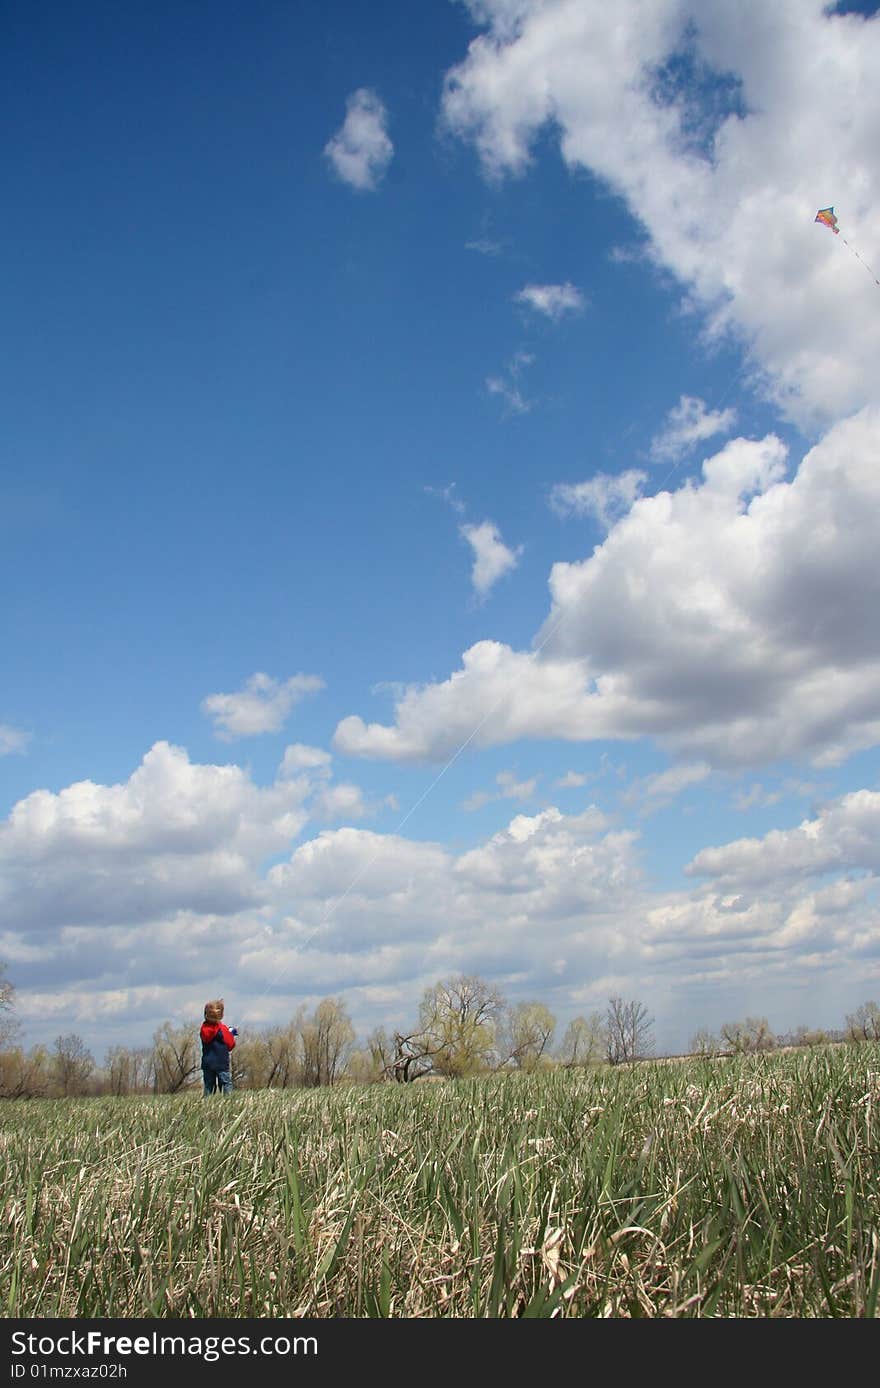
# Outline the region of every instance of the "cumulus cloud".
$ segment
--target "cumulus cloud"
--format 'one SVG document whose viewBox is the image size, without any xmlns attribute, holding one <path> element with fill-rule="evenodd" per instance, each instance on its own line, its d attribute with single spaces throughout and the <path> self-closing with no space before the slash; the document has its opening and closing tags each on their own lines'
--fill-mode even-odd
<svg viewBox="0 0 880 1388">
<path fill-rule="evenodd" d="M 880 411 L 869 409 L 837 426 L 804 459 L 794 478 L 786 480 L 786 449 L 777 438 L 732 441 L 703 464 L 701 482 L 639 499 L 586 560 L 554 564 L 550 577 L 552 605 L 533 652 L 518 652 L 499 642 L 482 641 L 465 652 L 460 669 L 444 682 L 408 689 L 396 702 L 394 725 L 366 724 L 355 715 L 340 722 L 333 741 L 343 752 L 405 760 L 447 756 L 466 740 L 492 746 L 526 736 L 586 740 L 653 736 L 677 752 L 716 766 L 747 766 L 802 755 L 829 766 L 880 738 L 880 581 L 875 563 L 880 486 L 877 458 Z"/>
<path fill-rule="evenodd" d="M 207 696 L 201 703 L 201 711 L 214 720 L 216 736 L 223 741 L 279 731 L 295 705 L 308 694 L 324 688 L 324 681 L 316 676 L 298 674 L 281 683 L 265 673 L 257 672 L 247 680 L 243 691 L 229 694 L 219 693 Z"/>
<path fill-rule="evenodd" d="M 552 509 L 561 516 L 576 515 L 593 515 L 604 528 L 608 529 L 628 511 L 642 491 L 647 475 L 640 470 L 627 470 L 619 474 L 611 475 L 600 473 L 585 481 L 576 484 L 560 483 L 554 485 L 550 492 L 549 503 Z"/>
<path fill-rule="evenodd" d="M 800 877 L 812 877 L 835 871 L 864 871 L 876 875 L 880 869 L 880 792 L 860 790 L 845 795 L 793 829 L 771 831 L 763 839 L 745 838 L 717 848 L 707 848 L 698 853 L 686 870 L 690 875 L 708 877 L 726 889 L 755 889 Z"/>
<path fill-rule="evenodd" d="M 696 397 L 682 395 L 678 404 L 669 412 L 663 429 L 652 441 L 650 452 L 653 460 L 663 462 L 678 462 L 697 444 L 702 443 L 717 435 L 730 432 L 736 420 L 736 411 L 732 408 L 721 410 L 708 410 L 704 401 Z"/>
<path fill-rule="evenodd" d="M 578 313 L 584 309 L 584 299 L 580 290 L 569 282 L 562 284 L 530 284 L 523 287 L 514 297 L 516 301 L 527 305 L 537 312 L 556 322 L 567 313 Z"/>
<path fill-rule="evenodd" d="M 650 254 L 677 277 L 687 304 L 702 310 L 710 334 L 732 330 L 746 343 L 772 397 L 796 422 L 814 427 L 859 409 L 877 396 L 874 364 L 880 357 L 880 317 L 862 265 L 812 220 L 832 188 L 839 217 L 864 248 L 880 244 L 880 169 L 876 157 L 878 94 L 874 77 L 880 65 L 880 20 L 834 13 L 824 0 L 740 0 L 633 0 L 610 7 L 560 0 L 510 4 L 507 0 L 484 0 L 470 9 L 486 30 L 470 43 L 466 57 L 446 74 L 443 116 L 448 130 L 474 143 L 487 173 L 497 178 L 526 172 L 540 133 L 549 128 L 569 169 L 587 169 L 624 200 L 646 233 Z M 821 71 L 822 100 L 816 101 L 816 71 Z"/>
<path fill-rule="evenodd" d="M 23 754 L 31 740 L 31 734 L 6 724 L 0 724 L 0 757 L 14 753 Z"/>
<path fill-rule="evenodd" d="M 54 923 L 56 927 L 144 922 L 166 912 L 196 911 L 221 916 L 260 905 L 265 897 L 255 870 L 262 857 L 285 848 L 298 835 L 308 818 L 304 807 L 307 785 L 283 782 L 260 790 L 238 766 L 193 765 L 183 749 L 157 742 L 126 783 L 107 786 L 84 780 L 56 793 L 38 789 L 16 804 L 0 831 L 0 928 L 16 930 L 27 924 L 39 933 Z"/>
<path fill-rule="evenodd" d="M 506 573 L 515 568 L 523 551 L 523 546 L 512 549 L 505 545 L 495 524 L 487 520 L 478 525 L 465 524 L 460 527 L 460 533 L 470 546 L 473 552 L 472 581 L 475 592 L 481 598 L 485 598 L 496 582 Z"/>
<path fill-rule="evenodd" d="M 13 967 L 19 1012 L 31 1038 L 52 1041 L 62 1017 L 94 1046 L 148 1037 L 164 1017 L 197 1019 L 205 997 L 218 990 L 217 959 L 222 959 L 222 989 L 239 1025 L 284 1020 L 299 1003 L 343 992 L 361 1029 L 411 1019 L 425 985 L 461 970 L 486 975 L 513 998 L 541 996 L 557 1013 L 570 1015 L 625 987 L 649 1000 L 672 1036 L 712 996 L 718 1014 L 760 1008 L 782 1025 L 802 1020 L 803 993 L 821 978 L 821 999 L 847 979 L 880 976 L 880 921 L 876 903 L 880 794 L 864 791 L 845 797 L 797 829 L 704 851 L 693 860 L 692 874 L 709 880 L 689 891 L 650 892 L 642 879 L 638 834 L 614 824 L 593 805 L 567 816 L 553 806 L 513 817 L 505 828 L 464 851 L 346 825 L 296 843 L 305 819 L 309 778 L 258 787 L 241 767 L 194 765 L 181 749 L 158 743 L 123 785 L 82 783 L 25 797 L 0 826 L 0 951 Z M 817 1023 L 838 1023 L 818 1010 Z"/>
<path fill-rule="evenodd" d="M 375 92 L 367 88 L 359 88 L 347 98 L 345 121 L 340 129 L 327 143 L 324 152 L 341 180 L 360 191 L 374 191 L 381 181 L 393 156 L 393 144 L 387 132 L 387 112 L 381 100 Z"/>
</svg>

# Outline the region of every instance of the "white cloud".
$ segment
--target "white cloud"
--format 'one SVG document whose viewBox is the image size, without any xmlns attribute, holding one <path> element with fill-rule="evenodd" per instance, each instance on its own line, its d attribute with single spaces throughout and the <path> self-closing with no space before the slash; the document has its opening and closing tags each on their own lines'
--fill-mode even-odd
<svg viewBox="0 0 880 1388">
<path fill-rule="evenodd" d="M 554 782 L 554 786 L 558 788 L 579 788 L 586 784 L 588 779 L 586 775 L 572 771 L 570 771 Z"/>
<path fill-rule="evenodd" d="M 705 780 L 711 773 L 711 767 L 704 762 L 673 766 L 664 771 L 635 780 L 620 797 L 624 804 L 639 806 L 641 814 L 651 814 L 668 805 L 686 789 Z"/>
<path fill-rule="evenodd" d="M 247 680 L 243 691 L 231 694 L 219 693 L 207 696 L 201 703 L 202 713 L 214 719 L 216 736 L 223 741 L 279 731 L 295 705 L 308 694 L 324 688 L 324 681 L 316 676 L 298 674 L 283 682 L 279 682 L 265 673 L 257 672 Z"/>
<path fill-rule="evenodd" d="M 753 889 L 779 885 L 789 879 L 816 876 L 834 871 L 867 871 L 874 875 L 880 872 L 880 792 L 860 790 L 845 795 L 793 830 L 772 830 L 762 839 L 746 838 L 715 848 L 707 848 L 698 853 L 686 870 L 690 875 L 708 877 L 725 889 Z"/>
<path fill-rule="evenodd" d="M 697 443 L 702 443 L 718 434 L 730 432 L 736 420 L 736 411 L 732 408 L 721 410 L 708 410 L 704 401 L 696 397 L 682 395 L 678 404 L 669 412 L 663 429 L 651 443 L 651 457 L 657 461 L 680 461 Z"/>
<path fill-rule="evenodd" d="M 523 550 L 523 546 L 511 549 L 503 543 L 497 525 L 487 520 L 478 525 L 465 524 L 460 527 L 460 533 L 471 547 L 474 557 L 472 572 L 472 582 L 478 597 L 485 598 L 493 586 L 503 575 L 516 567 Z"/>
<path fill-rule="evenodd" d="M 523 303 L 556 322 L 567 313 L 580 313 L 584 307 L 584 299 L 580 290 L 569 282 L 562 284 L 530 284 L 523 287 L 514 297 L 517 302 Z"/>
<path fill-rule="evenodd" d="M 514 773 L 510 771 L 501 771 L 496 777 L 497 792 L 477 791 L 462 804 L 461 808 L 468 812 L 482 808 L 485 804 L 504 799 L 526 801 L 534 797 L 539 777 L 535 776 L 523 781 L 518 781 Z"/>
<path fill-rule="evenodd" d="M 510 411 L 515 414 L 524 414 L 532 409 L 534 402 L 525 396 L 518 383 L 523 371 L 535 362 L 534 354 L 519 349 L 511 358 L 505 368 L 505 374 L 492 376 L 486 379 L 485 385 L 489 394 L 500 396 L 506 403 Z"/>
<path fill-rule="evenodd" d="M 326 830 L 296 846 L 309 785 L 285 781 L 260 789 L 239 766 L 194 766 L 181 749 L 159 743 L 127 782 L 113 787 L 81 782 L 56 794 L 37 792 L 18 803 L 0 829 L 0 953 L 13 964 L 19 1012 L 32 1038 L 51 1041 L 63 1016 L 93 1045 L 145 1041 L 164 1017 L 198 1020 L 205 997 L 222 990 L 232 1019 L 246 1027 L 287 1018 L 297 1005 L 330 993 L 345 995 L 360 1029 L 412 1019 L 424 986 L 452 972 L 474 972 L 490 978 L 512 997 L 542 997 L 559 1016 L 602 1004 L 614 990 L 645 998 L 672 1034 L 700 1023 L 709 998 L 716 1019 L 750 1010 L 766 1011 L 779 1026 L 805 1019 L 837 1025 L 843 1014 L 824 1015 L 832 989 L 851 995 L 880 974 L 880 919 L 875 898 L 880 842 L 880 795 L 864 790 L 845 797 L 799 828 L 698 853 L 690 870 L 710 879 L 689 892 L 649 892 L 641 875 L 637 834 L 613 826 L 595 806 L 570 816 L 551 806 L 533 815 L 517 814 L 504 829 L 464 852 L 353 827 Z M 801 1011 L 812 987 L 814 1010 Z"/>
<path fill-rule="evenodd" d="M 31 734 L 5 724 L 0 724 L 0 757 L 11 754 L 23 754 L 31 740 Z"/>
<path fill-rule="evenodd" d="M 223 916 L 262 903 L 264 894 L 255 870 L 262 857 L 287 847 L 308 820 L 303 803 L 309 788 L 303 783 L 281 782 L 260 790 L 238 766 L 193 765 L 183 749 L 158 742 L 125 784 L 106 786 L 83 780 L 55 793 L 39 789 L 17 803 L 0 831 L 0 925 L 16 931 L 26 925 L 37 932 L 55 926 L 143 922 L 166 912 L 192 911 Z"/>
<path fill-rule="evenodd" d="M 332 760 L 331 754 L 320 748 L 299 743 L 288 745 L 285 751 L 279 770 L 279 775 L 283 777 L 292 776 L 303 770 L 322 771 L 328 771 Z"/>
<path fill-rule="evenodd" d="M 455 493 L 457 483 L 453 482 L 442 488 L 426 485 L 422 488 L 427 495 L 434 496 L 448 504 L 456 513 L 463 514 L 466 510 L 465 504 Z"/>
<path fill-rule="evenodd" d="M 538 0 L 513 6 L 500 0 L 485 0 L 471 10 L 488 31 L 474 38 L 463 61 L 447 73 L 442 108 L 448 130 L 473 142 L 489 175 L 524 174 L 540 132 L 550 128 L 570 169 L 587 169 L 624 200 L 647 234 L 650 254 L 677 277 L 687 302 L 703 311 L 712 334 L 731 329 L 745 341 L 775 400 L 801 425 L 825 424 L 877 398 L 875 363 L 880 357 L 880 314 L 864 269 L 839 241 L 813 222 L 816 209 L 834 199 L 843 231 L 862 249 L 880 245 L 880 168 L 876 156 L 880 94 L 874 77 L 880 65 L 880 20 L 830 13 L 825 0 L 641 0 L 623 0 L 615 6 L 586 5 L 580 0 Z"/>
<path fill-rule="evenodd" d="M 351 783 L 337 783 L 318 792 L 311 801 L 309 807 L 312 817 L 321 822 L 329 822 L 353 819 L 360 819 L 375 811 L 377 807 L 367 805 L 361 788 Z"/>
<path fill-rule="evenodd" d="M 324 151 L 340 179 L 358 190 L 373 191 L 378 187 L 393 156 L 393 144 L 387 132 L 387 112 L 381 100 L 375 92 L 367 88 L 359 88 L 347 98 L 345 121 L 340 129 L 326 145 Z"/>
<path fill-rule="evenodd" d="M 559 483 L 554 485 L 550 492 L 549 501 L 551 508 L 559 515 L 594 515 L 601 525 L 607 529 L 629 511 L 642 490 L 646 477 L 646 473 L 636 470 L 628 470 L 616 475 L 599 473 L 590 479 L 576 484 Z"/>
<path fill-rule="evenodd" d="M 461 668 L 444 682 L 409 689 L 397 700 L 393 726 L 366 725 L 357 716 L 342 720 L 335 733 L 336 747 L 356 755 L 411 759 L 447 756 L 466 741 L 493 746 L 526 736 L 586 740 L 653 736 L 678 753 L 717 766 L 749 766 L 802 755 L 828 766 L 880 739 L 880 578 L 875 561 L 880 500 L 880 469 L 877 462 L 880 410 L 867 410 L 834 428 L 805 458 L 792 481 L 785 480 L 786 448 L 772 435 L 760 441 L 734 440 L 703 464 L 702 482 L 640 499 L 586 560 L 554 564 L 550 577 L 552 607 L 532 653 L 518 652 L 498 642 L 482 641 L 465 652 Z"/>
<path fill-rule="evenodd" d="M 502 397 L 513 414 L 524 414 L 530 412 L 534 402 L 530 401 L 515 384 L 498 376 L 486 377 L 486 389 L 490 395 L 497 395 Z"/>
</svg>

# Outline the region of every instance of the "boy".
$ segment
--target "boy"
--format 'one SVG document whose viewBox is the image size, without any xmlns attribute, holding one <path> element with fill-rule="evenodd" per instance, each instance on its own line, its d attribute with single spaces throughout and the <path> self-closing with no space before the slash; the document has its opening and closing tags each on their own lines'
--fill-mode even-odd
<svg viewBox="0 0 880 1388">
<path fill-rule="evenodd" d="M 200 1029 L 200 1037 L 202 1044 L 202 1065 L 205 1095 L 209 1095 L 215 1092 L 232 1093 L 230 1054 L 236 1043 L 237 1029 L 229 1029 L 223 1024 L 224 1002 L 222 998 L 206 1003 L 204 1010 L 204 1021 Z"/>
</svg>

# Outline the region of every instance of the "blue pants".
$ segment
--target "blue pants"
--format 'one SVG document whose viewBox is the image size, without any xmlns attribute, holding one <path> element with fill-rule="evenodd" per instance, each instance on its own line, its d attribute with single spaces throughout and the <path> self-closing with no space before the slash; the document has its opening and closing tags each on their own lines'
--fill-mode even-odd
<svg viewBox="0 0 880 1388">
<path fill-rule="evenodd" d="M 204 1093 L 208 1095 L 218 1092 L 226 1094 L 232 1093 L 232 1079 L 231 1070 L 216 1071 L 203 1066 Z"/>
</svg>

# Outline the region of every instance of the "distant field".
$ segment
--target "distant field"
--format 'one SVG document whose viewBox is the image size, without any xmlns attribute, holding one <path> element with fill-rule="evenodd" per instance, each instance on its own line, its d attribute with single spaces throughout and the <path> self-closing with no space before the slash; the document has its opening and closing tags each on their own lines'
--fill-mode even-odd
<svg viewBox="0 0 880 1388">
<path fill-rule="evenodd" d="M 4 1205 L 0 1222 L 0 1279 L 10 1317 L 569 1316 L 874 1317 L 880 1291 L 880 1046 L 864 1044 L 740 1058 L 406 1086 L 238 1094 L 229 1099 L 196 1096 L 9 1102 L 0 1105 Z"/>
</svg>

